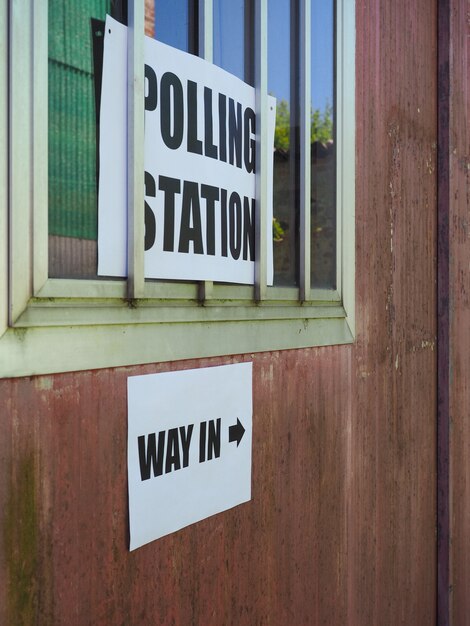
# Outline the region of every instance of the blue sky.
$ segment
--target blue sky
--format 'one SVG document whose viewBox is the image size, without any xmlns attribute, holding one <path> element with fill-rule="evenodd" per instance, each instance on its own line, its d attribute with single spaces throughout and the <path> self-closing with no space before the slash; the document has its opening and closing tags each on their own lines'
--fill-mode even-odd
<svg viewBox="0 0 470 626">
<path fill-rule="evenodd" d="M 333 104 L 333 0 L 312 0 L 312 34 L 311 38 L 312 50 L 312 106 L 323 110 L 327 103 Z M 244 0 L 214 0 L 214 62 L 243 79 L 244 54 L 243 39 L 243 12 Z M 289 100 L 289 19 L 289 0 L 268 0 L 268 88 L 270 93 L 281 99 Z M 158 39 L 182 49 L 187 49 L 188 15 L 187 0 L 156 0 L 156 31 Z"/>
<path fill-rule="evenodd" d="M 312 94 L 313 108 L 320 108 L 322 111 L 327 103 L 333 104 L 333 0 L 312 0 L 311 40 L 312 52 Z M 268 5 L 268 52 L 269 66 L 268 83 L 270 92 L 277 97 L 289 100 L 289 42 L 290 38 L 289 29 L 289 0 L 269 0 Z"/>
</svg>

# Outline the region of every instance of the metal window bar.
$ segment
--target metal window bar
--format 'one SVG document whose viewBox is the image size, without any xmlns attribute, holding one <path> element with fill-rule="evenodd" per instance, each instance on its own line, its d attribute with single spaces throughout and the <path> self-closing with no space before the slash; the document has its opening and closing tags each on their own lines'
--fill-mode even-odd
<svg viewBox="0 0 470 626">
<path fill-rule="evenodd" d="M 255 237 L 255 300 L 260 301 L 265 300 L 267 296 L 267 243 L 266 238 L 267 224 L 266 205 L 268 193 L 267 164 L 267 108 L 268 104 L 267 89 L 267 0 L 255 0 L 255 78 L 257 126 L 256 131 L 257 150 L 256 179 L 256 196 L 259 203 L 256 214 Z"/>
<path fill-rule="evenodd" d="M 310 0 L 300 0 L 299 12 L 300 48 L 300 188 L 299 201 L 300 205 L 299 244 L 299 264 L 300 272 L 299 281 L 301 302 L 309 301 L 311 297 L 311 253 L 310 249 L 311 235 L 311 167 L 310 132 L 311 118 L 310 120 L 311 101 L 311 4 Z"/>
<path fill-rule="evenodd" d="M 201 4 L 199 15 L 199 38 L 200 46 L 199 55 L 209 62 L 213 62 L 213 0 L 199 0 Z"/>
<path fill-rule="evenodd" d="M 47 36 L 48 28 L 48 2 L 35 2 L 32 9 L 33 25 L 33 109 L 32 113 L 33 127 L 33 191 L 32 195 L 33 215 L 32 219 L 33 229 L 32 239 L 33 243 L 32 257 L 33 261 L 32 274 L 34 296 L 38 293 L 47 281 L 48 271 L 48 159 L 43 156 L 48 153 L 48 40 Z"/>
<path fill-rule="evenodd" d="M 301 263 L 299 251 L 300 227 L 300 198 L 301 194 L 300 183 L 300 154 L 301 150 L 300 135 L 300 33 L 301 26 L 300 21 L 300 5 L 303 0 L 290 0 L 290 120 L 289 171 L 290 183 L 292 187 L 290 200 L 291 206 L 291 226 L 292 234 L 289 238 L 290 257 L 293 271 L 293 285 L 299 285 L 299 267 Z"/>
<path fill-rule="evenodd" d="M 144 0 L 134 0 L 129 2 L 128 11 L 128 120 L 128 197 L 128 299 L 133 300 L 144 296 Z"/>
<path fill-rule="evenodd" d="M 334 25 L 333 32 L 334 40 L 333 44 L 334 54 L 334 94 L 333 98 L 335 155 L 336 165 L 336 289 L 341 296 L 343 292 L 343 236 L 345 231 L 343 205 L 343 182 L 342 178 L 345 153 L 344 149 L 343 120 L 345 105 L 343 95 L 344 67 L 344 49 L 343 32 L 344 18 L 343 14 L 345 9 L 343 0 L 337 0 L 334 4 Z"/>
<path fill-rule="evenodd" d="M 337 272 L 337 291 L 344 308 L 352 334 L 355 333 L 355 210 L 354 200 L 355 178 L 355 0 L 337 0 L 335 34 L 336 32 L 336 98 L 337 184 L 337 247 L 338 251 Z"/>
<path fill-rule="evenodd" d="M 201 51 L 203 44 L 201 40 L 201 14 L 203 11 L 203 0 L 188 0 L 188 51 L 194 55 L 203 56 Z"/>
<path fill-rule="evenodd" d="M 254 51 L 253 47 L 254 35 L 254 0 L 245 0 L 244 7 L 244 81 L 251 85 L 254 85 Z"/>
<path fill-rule="evenodd" d="M 213 0 L 200 0 L 199 15 L 199 55 L 209 62 L 213 61 Z M 199 291 L 198 296 L 200 301 L 203 302 L 210 299 L 213 295 L 214 286 L 213 281 L 201 281 L 199 284 Z"/>
<path fill-rule="evenodd" d="M 8 287 L 6 278 L 8 274 L 8 218 L 7 211 L 3 210 L 0 214 L 0 245 L 2 250 L 0 254 L 0 275 L 4 277 L 0 284 L 0 336 L 5 331 L 8 325 Z M 4 2 L 0 7 L 0 91 L 4 94 L 8 94 L 8 7 Z M 8 208 L 8 155 L 3 147 L 0 153 L 0 206 Z M 8 142 L 8 104 L 6 96 L 0 98 L 0 145 L 7 146 Z"/>
</svg>

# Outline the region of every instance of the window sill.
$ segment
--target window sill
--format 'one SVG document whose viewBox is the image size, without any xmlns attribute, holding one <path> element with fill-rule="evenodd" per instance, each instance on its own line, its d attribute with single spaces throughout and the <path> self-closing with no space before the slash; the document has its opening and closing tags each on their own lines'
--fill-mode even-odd
<svg viewBox="0 0 470 626">
<path fill-rule="evenodd" d="M 238 303 L 211 302 L 203 306 L 199 303 L 187 303 L 183 306 L 170 306 L 168 301 L 161 303 L 142 301 L 135 307 L 122 300 L 110 301 L 49 301 L 33 299 L 13 328 L 8 328 L 0 339 L 0 377 L 13 377 L 122 366 L 176 360 L 350 343 L 354 340 L 353 330 L 342 306 L 338 304 L 301 305 L 271 301 L 258 305 L 240 307 Z"/>
</svg>

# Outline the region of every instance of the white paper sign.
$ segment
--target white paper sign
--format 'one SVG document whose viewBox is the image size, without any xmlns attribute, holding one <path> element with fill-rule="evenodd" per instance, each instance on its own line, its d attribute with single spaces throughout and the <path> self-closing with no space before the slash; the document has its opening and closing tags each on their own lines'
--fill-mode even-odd
<svg viewBox="0 0 470 626">
<path fill-rule="evenodd" d="M 229 73 L 202 59 L 145 37 L 145 277 L 152 278 L 223 281 L 254 284 L 255 234 L 256 212 L 259 208 L 255 187 L 256 136 L 255 89 Z M 98 249 L 98 275 L 127 276 L 127 28 L 107 16 L 105 36 L 100 119 L 100 159 Z M 268 284 L 272 284 L 272 157 L 268 169 L 269 190 L 266 239 L 268 243 Z M 275 123 L 275 99 L 269 97 L 269 140 L 272 154 Z"/>
<path fill-rule="evenodd" d="M 230 365 L 132 377 L 128 378 L 128 469 L 130 536 L 130 550 L 220 512 L 251 500 L 252 394 L 252 363 Z"/>
</svg>

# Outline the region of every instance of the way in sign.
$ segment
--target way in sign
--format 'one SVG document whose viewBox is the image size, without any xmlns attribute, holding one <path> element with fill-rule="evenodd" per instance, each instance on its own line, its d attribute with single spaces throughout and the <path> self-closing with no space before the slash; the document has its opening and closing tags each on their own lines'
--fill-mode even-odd
<svg viewBox="0 0 470 626">
<path fill-rule="evenodd" d="M 152 475 L 156 477 L 188 467 L 190 460 L 190 447 L 193 440 L 194 424 L 179 427 L 139 436 L 137 441 L 138 446 L 141 481 L 150 479 Z M 214 420 L 203 421 L 199 425 L 199 464 L 220 457 L 221 443 L 221 418 Z M 238 446 L 244 434 L 245 429 L 237 417 L 237 423 L 229 427 L 229 442 L 236 442 Z"/>
</svg>

